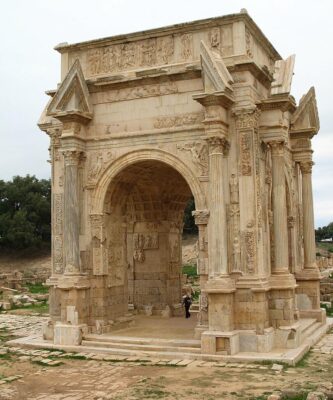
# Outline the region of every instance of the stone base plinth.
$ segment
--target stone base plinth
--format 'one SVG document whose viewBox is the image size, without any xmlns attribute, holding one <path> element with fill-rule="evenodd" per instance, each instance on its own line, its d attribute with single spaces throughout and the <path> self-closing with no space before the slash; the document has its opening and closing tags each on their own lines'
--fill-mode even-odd
<svg viewBox="0 0 333 400">
<path fill-rule="evenodd" d="M 201 336 L 201 354 L 216 354 L 233 355 L 239 353 L 239 336 L 238 332 L 233 332 L 211 331 L 204 331 Z"/>
<path fill-rule="evenodd" d="M 57 322 L 54 328 L 54 345 L 72 345 L 76 346 L 81 345 L 84 332 L 85 334 L 88 327 L 84 324 L 78 325 L 73 325 L 61 323 Z"/>
<path fill-rule="evenodd" d="M 320 309 L 305 310 L 301 310 L 300 313 L 300 317 L 303 318 L 314 318 L 319 322 L 324 324 L 326 321 L 326 311 L 323 309 L 318 308 Z"/>
<path fill-rule="evenodd" d="M 239 331 L 239 352 L 251 352 L 266 353 L 271 351 L 274 347 L 274 328 L 268 328 L 264 329 L 262 334 L 258 334 L 254 331 Z"/>
</svg>

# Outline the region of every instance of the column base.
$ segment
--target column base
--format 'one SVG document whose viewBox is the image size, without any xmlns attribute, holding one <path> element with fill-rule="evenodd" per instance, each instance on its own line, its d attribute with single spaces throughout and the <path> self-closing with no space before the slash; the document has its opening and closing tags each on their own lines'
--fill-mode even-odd
<svg viewBox="0 0 333 400">
<path fill-rule="evenodd" d="M 324 322 L 322 312 L 320 308 L 320 283 L 321 275 L 317 267 L 312 269 L 305 269 L 300 273 L 296 275 L 297 284 L 298 286 L 296 290 L 296 299 L 298 308 L 300 311 L 301 317 L 306 318 L 316 318 L 320 322 Z"/>
</svg>

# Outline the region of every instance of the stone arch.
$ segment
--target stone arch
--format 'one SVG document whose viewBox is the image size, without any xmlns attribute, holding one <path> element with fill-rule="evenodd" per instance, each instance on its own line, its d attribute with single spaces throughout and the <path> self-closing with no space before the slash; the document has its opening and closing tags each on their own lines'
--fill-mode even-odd
<svg viewBox="0 0 333 400">
<path fill-rule="evenodd" d="M 111 182 L 119 173 L 127 167 L 137 162 L 150 160 L 153 161 L 159 161 L 168 165 L 176 170 L 185 180 L 190 188 L 194 198 L 197 209 L 207 209 L 206 200 L 198 179 L 196 176 L 186 164 L 177 157 L 170 153 L 157 149 L 144 149 L 130 152 L 123 155 L 111 163 L 97 182 L 93 198 L 92 214 L 100 214 L 104 212 L 105 199 Z"/>
</svg>

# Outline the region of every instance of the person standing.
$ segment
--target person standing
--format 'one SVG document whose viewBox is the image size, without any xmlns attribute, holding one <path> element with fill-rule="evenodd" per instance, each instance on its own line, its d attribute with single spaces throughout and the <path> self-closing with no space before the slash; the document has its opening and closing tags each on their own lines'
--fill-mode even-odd
<svg viewBox="0 0 333 400">
<path fill-rule="evenodd" d="M 191 315 L 189 311 L 192 303 L 192 299 L 189 294 L 187 294 L 183 296 L 183 304 L 185 308 L 185 318 L 190 318 Z"/>
</svg>

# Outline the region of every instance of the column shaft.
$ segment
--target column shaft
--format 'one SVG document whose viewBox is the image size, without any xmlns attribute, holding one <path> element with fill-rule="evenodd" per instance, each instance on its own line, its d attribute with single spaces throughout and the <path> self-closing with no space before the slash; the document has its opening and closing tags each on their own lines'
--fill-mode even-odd
<svg viewBox="0 0 333 400">
<path fill-rule="evenodd" d="M 209 274 L 210 278 L 228 275 L 227 232 L 226 209 L 225 193 L 223 189 L 224 169 L 224 151 L 227 144 L 225 139 L 218 137 L 213 137 L 208 139 L 210 150 L 209 187 L 209 199 L 210 215 L 208 227 L 208 243 L 209 265 Z"/>
<path fill-rule="evenodd" d="M 79 240 L 80 224 L 79 207 L 78 166 L 80 155 L 80 151 L 64 151 L 65 164 L 64 200 L 64 246 L 65 268 L 65 273 L 74 274 L 80 273 L 80 257 Z"/>
<path fill-rule="evenodd" d="M 313 204 L 312 181 L 312 167 L 313 163 L 311 161 L 307 162 L 303 162 L 300 164 L 302 175 L 302 192 L 303 214 L 303 227 L 304 249 L 304 269 L 314 268 L 316 261 L 315 256 L 316 252 L 315 247 L 314 219 Z"/>
<path fill-rule="evenodd" d="M 273 274 L 288 273 L 288 238 L 287 215 L 286 190 L 285 184 L 284 161 L 284 150 L 285 142 L 272 142 L 270 143 L 272 150 L 272 189 L 273 211 L 274 250 L 275 260 L 272 272 Z"/>
</svg>

